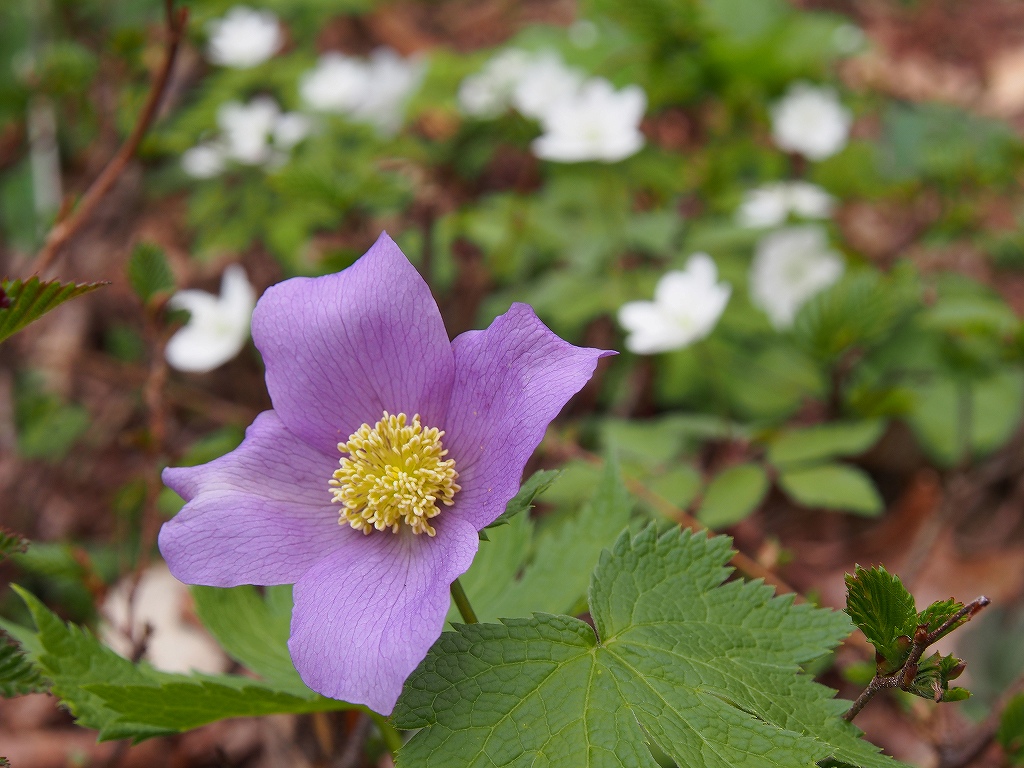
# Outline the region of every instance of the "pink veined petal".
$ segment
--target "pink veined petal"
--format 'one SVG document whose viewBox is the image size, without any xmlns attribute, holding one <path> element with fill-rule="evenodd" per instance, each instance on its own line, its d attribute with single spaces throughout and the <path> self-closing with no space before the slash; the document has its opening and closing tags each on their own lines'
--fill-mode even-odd
<svg viewBox="0 0 1024 768">
<path fill-rule="evenodd" d="M 435 425 L 444 420 L 454 370 L 451 347 L 438 309 L 425 282 L 385 232 L 362 258 L 343 272 L 318 278 L 292 278 L 268 289 L 258 303 L 252 321 L 253 338 L 265 361 L 267 386 L 276 411 L 289 430 L 308 443 L 331 454 L 363 423 L 373 424 L 385 411 L 421 415 L 423 424 Z"/>
<path fill-rule="evenodd" d="M 306 572 L 295 584 L 289 649 L 297 671 L 308 686 L 323 695 L 366 706 L 382 714 L 390 714 L 409 674 L 414 670 L 440 635 L 449 606 L 449 584 L 469 567 L 479 543 L 476 529 L 465 521 L 443 515 L 436 520 L 437 536 L 433 538 L 404 531 L 399 535 L 375 533 L 345 540 L 345 545 Z"/>
<path fill-rule="evenodd" d="M 290 433 L 272 410 L 258 415 L 239 448 L 214 461 L 198 467 L 168 468 L 163 473 L 164 482 L 187 500 L 186 506 L 160 529 L 159 548 L 175 577 L 186 583 L 216 586 L 291 584 L 313 565 L 361 533 L 338 524 L 338 506 L 332 503 L 328 482 L 338 462 L 309 446 Z"/>
<path fill-rule="evenodd" d="M 498 517 L 519 488 L 525 463 L 541 441 L 549 423 L 592 376 L 599 359 L 615 352 L 573 346 L 558 337 L 543 324 L 527 304 L 514 304 L 507 313 L 495 319 L 487 330 L 465 332 L 454 341 L 455 381 L 445 429 L 444 444 L 455 464 L 462 490 L 455 497 L 455 506 L 442 512 L 441 517 L 456 515 L 469 521 L 479 530 Z"/>
</svg>

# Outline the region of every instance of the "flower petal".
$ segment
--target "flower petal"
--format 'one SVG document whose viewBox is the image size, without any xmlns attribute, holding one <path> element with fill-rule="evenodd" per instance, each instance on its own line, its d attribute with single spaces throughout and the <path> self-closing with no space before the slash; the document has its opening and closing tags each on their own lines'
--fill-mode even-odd
<svg viewBox="0 0 1024 768">
<path fill-rule="evenodd" d="M 391 714 L 406 679 L 440 635 L 449 606 L 449 584 L 469 567 L 479 543 L 475 527 L 453 517 L 437 520 L 437 537 L 417 536 L 405 531 L 398 535 L 376 532 L 347 539 L 343 547 L 306 572 L 296 583 L 289 647 L 293 662 L 306 685 L 324 695 L 367 706 L 382 714 Z"/>
<path fill-rule="evenodd" d="M 451 347 L 438 309 L 425 282 L 385 232 L 362 258 L 340 273 L 313 279 L 292 278 L 266 290 L 253 315 L 253 338 L 265 361 L 267 387 L 279 417 L 295 435 L 324 452 L 336 453 L 336 447 L 364 423 L 374 424 L 384 411 L 420 414 L 424 424 L 435 425 L 443 420 L 454 371 Z"/>
<path fill-rule="evenodd" d="M 455 497 L 455 507 L 442 511 L 441 517 L 457 515 L 472 522 L 478 530 L 496 519 L 518 490 L 525 464 L 544 436 L 548 424 L 593 375 L 599 358 L 616 353 L 597 349 L 574 347 L 549 330 L 526 304 L 513 304 L 509 311 L 495 319 L 487 330 L 463 333 L 452 344 L 455 360 L 455 382 L 445 427 L 444 444 L 455 463 L 462 489 Z"/>
<path fill-rule="evenodd" d="M 338 523 L 338 507 L 332 503 L 328 483 L 337 462 L 300 441 L 289 432 L 272 410 L 258 415 L 239 448 L 207 464 L 197 467 L 167 468 L 163 474 L 164 482 L 189 502 L 178 514 L 161 528 L 159 547 L 174 576 L 185 583 L 226 586 L 245 584 L 267 585 L 293 583 L 311 566 L 351 539 L 362 535 Z"/>
</svg>

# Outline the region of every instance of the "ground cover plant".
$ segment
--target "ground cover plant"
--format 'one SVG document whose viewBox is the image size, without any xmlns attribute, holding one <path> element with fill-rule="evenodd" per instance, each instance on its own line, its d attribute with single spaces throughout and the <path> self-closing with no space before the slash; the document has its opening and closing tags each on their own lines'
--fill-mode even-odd
<svg viewBox="0 0 1024 768">
<path fill-rule="evenodd" d="M 1007 766 L 1024 760 L 1024 330 L 1024 242 L 1021 238 L 1024 12 L 1011 2 L 703 0 L 574 3 L 346 0 L 13 2 L 0 7 L 0 489 L 0 765 L 409 766 Z"/>
</svg>

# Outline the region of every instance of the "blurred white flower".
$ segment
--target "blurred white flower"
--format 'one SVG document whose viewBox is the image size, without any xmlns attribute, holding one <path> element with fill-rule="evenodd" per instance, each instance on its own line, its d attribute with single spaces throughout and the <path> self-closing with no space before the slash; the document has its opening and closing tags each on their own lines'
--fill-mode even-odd
<svg viewBox="0 0 1024 768">
<path fill-rule="evenodd" d="M 791 327 L 800 308 L 806 301 L 838 280 L 844 271 L 844 262 L 841 255 L 830 248 L 826 230 L 817 224 L 783 228 L 768 235 L 758 243 L 751 270 L 750 291 L 752 302 L 765 311 L 773 325 L 780 330 Z"/>
<path fill-rule="evenodd" d="M 485 118 L 495 118 L 509 108 L 514 90 L 523 72 L 529 67 L 532 60 L 532 54 L 524 50 L 512 48 L 501 52 L 489 60 L 480 72 L 465 78 L 460 84 L 457 95 L 459 106 L 465 114 L 476 117 Z"/>
<path fill-rule="evenodd" d="M 801 81 L 790 86 L 785 96 L 771 108 L 773 138 L 777 146 L 784 150 L 799 153 L 813 160 L 822 160 L 837 153 L 846 146 L 853 115 L 839 101 L 834 89 L 824 87 L 817 87 Z"/>
<path fill-rule="evenodd" d="M 181 160 L 182 167 L 186 174 L 195 178 L 205 179 L 214 177 L 223 172 L 225 165 L 225 158 L 223 148 L 215 142 L 207 142 L 191 148 L 183 153 Z"/>
<path fill-rule="evenodd" d="M 639 86 L 633 85 L 616 92 L 610 82 L 601 78 L 593 78 L 585 81 L 575 96 L 553 105 L 541 119 L 543 134 L 532 142 L 532 151 L 540 158 L 560 162 L 575 162 L 593 160 L 616 162 L 632 155 L 641 149 L 646 140 L 638 128 L 646 106 L 646 94 Z"/>
<path fill-rule="evenodd" d="M 213 63 L 234 68 L 251 68 L 271 58 L 281 47 L 283 38 L 277 18 L 272 12 L 254 10 L 246 6 L 234 6 L 224 18 L 211 21 L 207 26 L 209 37 L 207 52 L 209 58 Z"/>
<path fill-rule="evenodd" d="M 246 165 L 259 165 L 267 162 L 271 159 L 272 151 L 269 140 L 280 115 L 280 110 L 276 102 L 268 97 L 262 96 L 253 99 L 247 104 L 233 101 L 222 104 L 218 109 L 217 120 L 225 146 L 225 154 L 229 158 Z"/>
<path fill-rule="evenodd" d="M 707 254 L 699 253 L 690 257 L 684 271 L 669 271 L 659 281 L 655 290 L 654 301 L 629 301 L 618 310 L 618 321 L 628 332 L 626 347 L 636 354 L 654 354 L 684 347 L 707 336 L 713 330 L 729 299 L 732 290 L 728 283 L 718 283 L 716 263 Z"/>
<path fill-rule="evenodd" d="M 217 118 L 220 134 L 218 139 L 188 150 L 181 160 L 186 171 L 195 177 L 207 178 L 223 171 L 225 160 L 232 160 L 245 165 L 279 166 L 287 160 L 287 152 L 308 135 L 312 127 L 309 117 L 295 112 L 282 113 L 276 102 L 270 97 L 260 96 L 245 104 L 233 101 L 222 104 L 218 109 Z"/>
<path fill-rule="evenodd" d="M 139 639 L 145 635 L 147 623 L 150 628 L 144 657 L 157 668 L 166 672 L 187 673 L 193 670 L 209 674 L 225 672 L 230 663 L 215 641 L 200 626 L 187 622 L 186 615 L 190 599 L 188 588 L 172 576 L 166 565 L 162 563 L 150 567 L 143 572 L 136 587 L 129 612 L 129 597 L 132 592 L 132 576 L 124 577 L 108 594 L 100 610 L 105 619 L 100 628 L 100 640 L 123 657 L 130 657 L 134 650 L 124 631 L 128 626 L 130 613 L 132 637 Z"/>
<path fill-rule="evenodd" d="M 354 120 L 371 123 L 384 135 L 393 134 L 400 127 L 406 102 L 421 82 L 424 72 L 424 62 L 418 58 L 403 59 L 392 49 L 384 47 L 375 50 L 368 61 L 334 52 L 322 55 L 315 68 L 305 73 L 300 80 L 299 90 L 304 102 L 313 110 L 345 115 Z"/>
<path fill-rule="evenodd" d="M 513 87 L 511 98 L 512 103 L 521 114 L 534 119 L 542 119 L 555 105 L 573 98 L 579 91 L 584 81 L 584 73 L 577 69 L 568 67 L 556 53 L 548 51 L 535 56 L 521 72 Z"/>
<path fill-rule="evenodd" d="M 176 370 L 201 373 L 211 371 L 235 357 L 245 345 L 249 338 L 252 312 L 255 306 L 256 296 L 244 270 L 240 265 L 231 265 L 224 271 L 219 297 L 201 290 L 185 290 L 175 293 L 168 302 L 170 308 L 188 310 L 191 315 L 187 324 L 175 333 L 168 342 L 164 353 L 168 362 Z"/>
<path fill-rule="evenodd" d="M 750 228 L 774 227 L 785 222 L 791 213 L 800 217 L 816 219 L 827 218 L 831 215 L 835 202 L 834 198 L 817 185 L 801 181 L 771 183 L 746 192 L 742 202 L 736 213 L 737 222 L 742 226 Z"/>
<path fill-rule="evenodd" d="M 308 136 L 312 129 L 312 121 L 308 116 L 295 112 L 280 114 L 273 127 L 272 134 L 274 143 L 277 148 L 284 150 L 290 150 Z"/>
</svg>

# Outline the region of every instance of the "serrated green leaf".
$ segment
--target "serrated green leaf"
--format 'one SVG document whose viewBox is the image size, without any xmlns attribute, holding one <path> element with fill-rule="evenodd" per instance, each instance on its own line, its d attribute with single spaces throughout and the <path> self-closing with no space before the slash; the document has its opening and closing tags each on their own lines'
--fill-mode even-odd
<svg viewBox="0 0 1024 768">
<path fill-rule="evenodd" d="M 481 621 L 500 618 L 527 616 L 536 611 L 553 612 L 570 612 L 585 596 L 590 571 L 597 562 L 601 551 L 613 542 L 629 521 L 632 505 L 615 461 L 607 461 L 591 500 L 576 515 L 549 526 L 538 536 L 531 560 L 526 564 L 533 527 L 526 516 L 520 515 L 512 520 L 513 531 L 505 535 L 505 528 L 491 531 L 492 540 L 481 544 L 481 552 L 468 573 L 460 580 Z M 457 614 L 453 610 L 448 617 L 457 621 Z"/>
<path fill-rule="evenodd" d="M 1013 697 L 1006 706 L 1002 714 L 997 735 L 997 739 L 1011 761 L 1019 765 L 1024 765 L 1024 692 Z"/>
<path fill-rule="evenodd" d="M 962 671 L 961 660 L 951 655 L 943 656 L 937 652 L 920 660 L 914 679 L 907 690 L 914 695 L 937 702 L 948 701 L 959 701 L 967 698 L 971 695 L 966 689 L 960 688 L 949 689 L 950 678 L 954 670 L 958 668 Z"/>
<path fill-rule="evenodd" d="M 539 470 L 532 475 L 521 487 L 518 493 L 507 503 L 505 511 L 486 528 L 492 528 L 505 525 L 514 517 L 524 512 L 528 512 L 532 508 L 534 500 L 554 483 L 561 473 L 557 470 Z"/>
<path fill-rule="evenodd" d="M 6 528 L 0 527 L 0 562 L 12 554 L 25 552 L 29 544 L 28 540 L 19 534 Z"/>
<path fill-rule="evenodd" d="M 855 456 L 865 452 L 875 444 L 885 428 L 885 422 L 881 420 L 866 420 L 853 422 L 836 422 L 787 431 L 774 440 L 768 447 L 767 460 L 780 469 L 787 469 L 799 465 L 842 456 Z"/>
<path fill-rule="evenodd" d="M 303 698 L 313 698 L 317 695 L 305 685 L 294 668 L 287 646 L 290 630 L 291 608 L 291 586 L 267 588 L 267 595 L 274 591 L 282 594 L 267 600 L 252 586 L 242 586 L 226 589 L 194 585 L 191 590 L 194 599 L 196 612 L 201 621 L 231 657 L 261 677 L 277 690 Z"/>
<path fill-rule="evenodd" d="M 916 623 L 920 625 L 925 625 L 929 633 L 936 631 L 939 627 L 958 613 L 964 607 L 963 603 L 957 601 L 952 598 L 935 602 L 919 613 Z M 970 617 L 966 615 L 944 631 L 940 638 L 968 621 Z"/>
<path fill-rule="evenodd" d="M 764 498 L 769 486 L 767 474 L 761 466 L 754 464 L 741 464 L 727 469 L 720 473 L 712 480 L 707 489 L 697 516 L 699 520 L 710 528 L 719 529 L 736 523 L 745 518 L 754 511 Z"/>
<path fill-rule="evenodd" d="M 779 478 L 780 487 L 797 503 L 810 508 L 821 508 L 849 512 L 869 516 L 876 516 L 884 510 L 884 503 L 869 476 L 862 470 L 849 465 L 832 463 L 781 472 Z"/>
<path fill-rule="evenodd" d="M 858 565 L 853 575 L 847 574 L 845 578 L 848 593 L 846 612 L 876 650 L 889 663 L 882 671 L 887 674 L 903 666 L 909 652 L 909 642 L 900 640 L 901 636 L 909 640 L 916 628 L 918 616 L 914 599 L 897 575 L 888 573 L 884 567 L 865 569 Z"/>
<path fill-rule="evenodd" d="M 401 728 L 422 728 L 397 754 L 400 768 L 428 765 L 480 766 L 569 765 L 584 768 L 657 768 L 646 742 L 652 740 L 679 764 L 717 768 L 809 765 L 824 759 L 870 768 L 894 765 L 839 717 L 847 705 L 800 671 L 799 665 L 834 647 L 849 632 L 848 618 L 832 611 L 794 604 L 791 596 L 774 598 L 772 589 L 757 582 L 725 581 L 730 550 L 728 540 L 674 529 L 660 536 L 651 525 L 633 537 L 624 532 L 610 551 L 603 553 L 590 585 L 590 610 L 598 631 L 573 618 L 543 614 L 491 624 L 461 625 L 443 635 L 408 682 L 392 719 Z"/>
<path fill-rule="evenodd" d="M 134 248 L 127 267 L 128 278 L 132 288 L 143 304 L 147 304 L 156 295 L 173 291 L 175 287 L 175 280 L 162 248 L 152 243 L 142 242 Z"/>
<path fill-rule="evenodd" d="M 20 279 L 3 281 L 2 287 L 10 303 L 8 307 L 0 309 L 0 343 L 46 313 L 67 301 L 95 290 L 109 283 L 101 282 L 83 284 L 65 283 L 58 281 L 40 281 L 38 277 L 34 276 L 25 281 Z"/>
<path fill-rule="evenodd" d="M 138 741 L 155 736 L 179 732 L 223 718 L 278 712 L 296 713 L 353 708 L 350 704 L 320 696 L 301 698 L 240 676 L 193 676 L 160 672 L 145 664 L 134 664 L 103 645 L 85 629 L 63 621 L 25 590 L 12 586 L 24 600 L 36 626 L 35 630 L 0 619 L 0 627 L 16 639 L 32 664 L 50 684 L 50 690 L 68 707 L 79 725 L 97 730 L 101 740 L 129 738 Z"/>
<path fill-rule="evenodd" d="M 0 697 L 9 698 L 29 693 L 45 691 L 47 688 L 45 682 L 36 669 L 22 651 L 15 645 L 0 637 Z"/>
<path fill-rule="evenodd" d="M 102 700 L 104 705 L 118 715 L 102 734 L 100 738 L 118 738 L 114 734 L 127 727 L 134 728 L 139 724 L 167 733 L 182 732 L 223 719 L 284 713 L 293 714 L 357 708 L 343 702 L 319 696 L 312 698 L 300 697 L 253 684 L 241 686 L 235 681 L 229 684 L 212 680 L 179 676 L 181 681 L 152 685 L 117 685 L 94 683 L 83 687 L 88 693 Z"/>
</svg>

